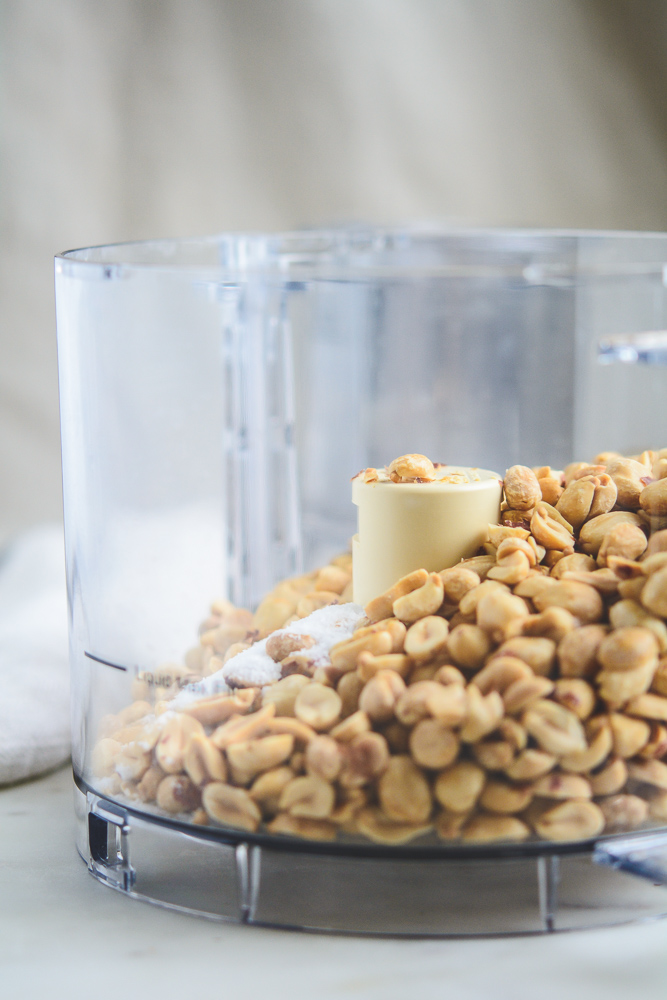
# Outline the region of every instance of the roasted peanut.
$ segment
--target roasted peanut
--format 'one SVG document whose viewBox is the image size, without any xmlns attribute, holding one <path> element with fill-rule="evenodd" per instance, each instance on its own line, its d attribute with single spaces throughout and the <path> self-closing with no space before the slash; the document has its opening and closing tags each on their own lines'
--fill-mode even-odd
<svg viewBox="0 0 667 1000">
<path fill-rule="evenodd" d="M 227 782 L 227 770 L 224 759 L 221 753 L 203 733 L 195 733 L 189 740 L 183 759 L 184 769 L 194 785 L 200 788 L 210 781 L 216 781 Z"/>
<path fill-rule="evenodd" d="M 394 459 L 387 468 L 387 473 L 394 482 L 434 481 L 436 475 L 434 465 L 426 456 L 419 454 L 407 454 Z"/>
<path fill-rule="evenodd" d="M 99 740 L 92 751 L 91 758 L 91 767 L 94 775 L 99 778 L 106 777 L 110 777 L 114 772 L 116 759 L 122 750 L 122 745 L 117 741 L 108 737 Z"/>
<path fill-rule="evenodd" d="M 396 600 L 423 586 L 427 581 L 429 574 L 425 569 L 419 569 L 403 577 L 386 592 L 373 600 L 365 607 L 366 614 L 371 623 L 380 621 L 393 615 L 393 605 Z"/>
<path fill-rule="evenodd" d="M 243 715 L 250 711 L 257 696 L 257 691 L 253 687 L 236 690 L 233 694 L 216 695 L 199 699 L 183 708 L 183 714 L 192 717 L 204 726 L 218 725 L 235 715 Z"/>
<path fill-rule="evenodd" d="M 561 675 L 565 677 L 584 678 L 591 678 L 598 670 L 597 653 L 600 645 L 608 632 L 603 625 L 588 625 L 573 630 L 564 636 L 558 645 L 557 653 Z"/>
<path fill-rule="evenodd" d="M 330 730 L 330 736 L 334 739 L 341 743 L 349 743 L 356 737 L 371 730 L 371 724 L 370 719 L 366 712 L 360 710 L 348 716 Z"/>
<path fill-rule="evenodd" d="M 190 715 L 178 714 L 169 719 L 163 728 L 155 749 L 155 758 L 160 767 L 168 774 L 177 774 L 183 770 L 185 751 L 190 740 L 195 734 L 204 735 L 202 724 Z"/>
<path fill-rule="evenodd" d="M 586 773 L 600 766 L 606 759 L 612 750 L 613 744 L 613 734 L 607 717 L 601 716 L 590 720 L 586 728 L 586 734 L 590 742 L 586 749 L 573 752 L 564 756 L 560 760 L 560 766 L 564 771 L 578 773 Z"/>
<path fill-rule="evenodd" d="M 359 709 L 367 714 L 369 718 L 378 723 L 388 722 L 393 717 L 396 704 L 399 698 L 406 689 L 405 682 L 398 674 L 390 670 L 384 670 L 377 673 L 364 687 L 359 698 Z"/>
<path fill-rule="evenodd" d="M 617 629 L 623 627 L 640 627 L 648 629 L 656 636 L 661 654 L 667 652 L 667 626 L 663 620 L 647 611 L 643 606 L 634 600 L 624 599 L 616 602 L 609 608 L 609 619 L 613 628 Z"/>
<path fill-rule="evenodd" d="M 596 700 L 596 695 L 591 686 L 584 680 L 577 678 L 564 678 L 556 681 L 553 696 L 555 701 L 574 712 L 579 719 L 584 720 L 590 716 L 595 706 Z"/>
<path fill-rule="evenodd" d="M 647 693 L 643 693 L 630 699 L 625 707 L 625 713 L 642 718 L 660 721 L 667 721 L 667 698 L 655 694 Z"/>
<path fill-rule="evenodd" d="M 534 795 L 544 798 L 560 800 L 577 799 L 590 799 L 592 795 L 591 783 L 578 774 L 572 774 L 550 773 L 535 781 L 532 787 Z"/>
<path fill-rule="evenodd" d="M 261 819 L 261 814 L 257 804 L 245 789 L 238 788 L 219 782 L 212 782 L 206 785 L 202 793 L 202 804 L 211 820 L 220 825 L 240 828 L 253 832 L 257 829 Z"/>
<path fill-rule="evenodd" d="M 477 625 L 469 624 L 460 624 L 455 627 L 449 635 L 447 646 L 448 653 L 457 665 L 470 669 L 478 669 L 484 662 L 492 647 L 491 641 L 486 632 Z"/>
<path fill-rule="evenodd" d="M 355 737 L 350 743 L 346 745 L 343 757 L 343 765 L 339 780 L 342 787 L 347 789 L 358 788 L 376 779 L 385 771 L 390 759 L 389 751 L 386 739 L 380 733 L 368 732 Z"/>
<path fill-rule="evenodd" d="M 477 605 L 476 611 L 477 625 L 489 634 L 493 642 L 500 642 L 507 638 L 506 631 L 511 623 L 522 620 L 528 616 L 528 609 L 524 601 L 520 598 L 504 591 L 494 591 L 484 595 Z"/>
<path fill-rule="evenodd" d="M 528 665 L 535 674 L 542 676 L 547 676 L 551 673 L 556 657 L 556 644 L 551 639 L 535 637 L 517 636 L 503 643 L 493 654 L 493 658 L 507 655 L 518 658 Z"/>
<path fill-rule="evenodd" d="M 487 780 L 479 799 L 479 805 L 491 813 L 510 814 L 518 813 L 527 807 L 533 797 L 532 785 L 515 785 L 499 780 Z"/>
<path fill-rule="evenodd" d="M 639 503 L 642 509 L 648 513 L 651 517 L 665 517 L 667 514 L 667 479 L 663 477 L 646 485 L 639 495 Z"/>
<path fill-rule="evenodd" d="M 393 639 L 388 631 L 365 632 L 356 633 L 350 638 L 338 643 L 331 647 L 329 655 L 333 666 L 342 672 L 352 671 L 356 668 L 359 655 L 363 652 L 368 652 L 376 656 L 392 653 Z"/>
<path fill-rule="evenodd" d="M 311 819 L 327 819 L 333 810 L 335 799 L 334 789 L 331 784 L 321 778 L 314 775 L 308 775 L 300 777 L 296 777 L 285 786 L 280 796 L 279 803 L 279 809 L 287 812 L 291 815 Z"/>
<path fill-rule="evenodd" d="M 504 770 L 508 777 L 515 781 L 524 782 L 538 778 L 552 770 L 556 764 L 557 757 L 542 751 L 529 748 L 522 751 Z"/>
<path fill-rule="evenodd" d="M 516 749 L 510 742 L 500 739 L 489 739 L 480 741 L 471 746 L 472 755 L 477 763 L 488 771 L 501 771 L 510 765 L 515 756 Z"/>
<path fill-rule="evenodd" d="M 641 592 L 641 604 L 649 611 L 662 618 L 667 618 L 667 567 L 651 574 L 649 578 Z M 660 481 L 667 484 L 667 479 Z"/>
<path fill-rule="evenodd" d="M 302 635 L 285 631 L 280 631 L 272 634 L 268 637 L 265 648 L 268 655 L 276 662 L 280 662 L 292 654 L 309 648 L 314 645 L 314 639 L 308 635 Z"/>
<path fill-rule="evenodd" d="M 302 817 L 293 816 L 288 813 L 280 813 L 267 825 L 267 829 L 270 833 L 301 837 L 309 840 L 328 841 L 335 839 L 336 835 L 336 827 L 332 822 L 325 820 L 318 820 Z"/>
<path fill-rule="evenodd" d="M 619 758 L 615 758 L 607 763 L 603 768 L 589 776 L 593 793 L 596 796 L 615 794 L 621 790 L 626 783 L 628 775 L 626 762 Z"/>
<path fill-rule="evenodd" d="M 572 553 L 574 554 L 564 556 L 555 564 L 550 573 L 551 577 L 558 579 L 566 572 L 593 572 L 596 568 L 596 562 L 592 557 L 581 553 Z"/>
<path fill-rule="evenodd" d="M 553 808 L 543 812 L 535 822 L 535 831 L 543 839 L 563 842 L 591 838 L 602 832 L 605 824 L 605 818 L 600 808 L 591 801 L 575 799 L 561 803 Z"/>
<path fill-rule="evenodd" d="M 622 671 L 615 671 L 603 670 L 596 676 L 600 695 L 610 707 L 618 707 L 642 694 L 647 691 L 650 686 L 658 659 L 654 663 L 650 663 L 632 670 Z"/>
<path fill-rule="evenodd" d="M 635 795 L 621 794 L 598 799 L 597 803 L 605 818 L 605 830 L 611 832 L 639 827 L 648 818 L 649 806 L 647 802 Z"/>
<path fill-rule="evenodd" d="M 358 831 L 376 843 L 397 845 L 407 843 L 429 832 L 431 828 L 431 823 L 412 823 L 398 822 L 390 819 L 377 808 L 370 807 L 360 810 L 356 815 L 356 824 Z"/>
<path fill-rule="evenodd" d="M 530 531 L 537 542 L 548 550 L 572 551 L 573 540 L 571 527 L 567 521 L 559 515 L 556 509 L 541 501 L 535 509 L 530 521 Z"/>
<path fill-rule="evenodd" d="M 542 499 L 541 489 L 536 476 L 532 470 L 526 466 L 516 465 L 508 469 L 505 475 L 503 483 L 505 498 L 509 507 L 514 510 L 527 510 L 535 506 Z"/>
<path fill-rule="evenodd" d="M 582 527 L 579 534 L 579 542 L 585 554 L 597 557 L 599 551 L 605 537 L 612 529 L 621 524 L 629 524 L 641 527 L 642 522 L 639 516 L 629 511 L 611 511 L 611 512 L 599 515 L 586 522 Z"/>
<path fill-rule="evenodd" d="M 530 835 L 530 829 L 524 822 L 515 816 L 505 815 L 499 815 L 479 814 L 471 819 L 461 832 L 463 841 L 471 843 L 488 843 L 496 841 L 522 842 Z"/>
<path fill-rule="evenodd" d="M 386 769 L 380 778 L 378 784 L 378 795 L 382 812 L 391 820 L 416 824 L 423 824 L 429 819 L 432 808 L 431 790 L 423 774 L 408 755 L 398 755 L 391 758 Z"/>
<path fill-rule="evenodd" d="M 344 673 L 337 685 L 337 691 L 341 700 L 341 717 L 345 718 L 357 711 L 359 698 L 365 682 L 363 682 L 357 671 Z"/>
<path fill-rule="evenodd" d="M 474 763 L 467 761 L 461 761 L 442 771 L 437 777 L 434 787 L 435 798 L 442 806 L 454 813 L 468 813 L 475 805 L 478 800 L 484 786 L 486 778 L 484 770 Z"/>
<path fill-rule="evenodd" d="M 165 772 L 157 765 L 153 765 L 147 769 L 137 786 L 137 796 L 143 802 L 153 802 L 156 798 L 159 785 L 166 776 Z"/>
<path fill-rule="evenodd" d="M 226 752 L 232 775 L 235 784 L 244 785 L 248 784 L 261 772 L 275 768 L 289 759 L 294 748 L 294 736 L 287 734 L 278 734 L 236 742 L 227 747 Z"/>
<path fill-rule="evenodd" d="M 423 585 L 407 594 L 396 599 L 392 607 L 394 616 L 405 624 L 409 624 L 427 616 L 434 615 L 444 601 L 444 588 L 442 580 L 437 573 L 431 573 Z"/>
<path fill-rule="evenodd" d="M 502 656 L 496 655 L 491 658 L 482 669 L 475 675 L 474 682 L 480 692 L 484 695 L 493 690 L 502 694 L 511 684 L 522 678 L 535 676 L 528 665 L 524 661 L 509 655 Z"/>
<path fill-rule="evenodd" d="M 457 605 L 466 594 L 480 584 L 480 577 L 474 570 L 458 565 L 441 571 L 439 574 L 444 586 L 444 601 L 451 604 Z"/>
<path fill-rule="evenodd" d="M 375 674 L 381 670 L 392 670 L 404 678 L 408 676 L 412 667 L 412 663 L 408 655 L 400 653 L 392 653 L 376 656 L 368 652 L 362 652 L 358 657 L 356 674 L 364 684 L 373 678 Z"/>
<path fill-rule="evenodd" d="M 439 616 L 429 615 L 414 623 L 407 631 L 404 644 L 405 653 L 417 664 L 425 663 L 435 658 L 446 647 L 448 634 L 448 622 Z"/>
<path fill-rule="evenodd" d="M 315 582 L 314 591 L 324 591 L 341 595 L 344 591 L 350 581 L 350 573 L 337 566 L 327 565 L 319 572 Z"/>
<path fill-rule="evenodd" d="M 572 581 L 558 580 L 534 597 L 533 601 L 538 611 L 542 612 L 551 607 L 561 607 L 568 611 L 584 625 L 598 621 L 602 616 L 604 608 L 602 600 L 598 592 L 592 587 Z"/>
<path fill-rule="evenodd" d="M 199 807 L 201 800 L 200 791 L 186 775 L 169 774 L 159 784 L 156 794 L 156 802 L 158 807 L 169 813 L 174 814 L 190 812 Z"/>
<path fill-rule="evenodd" d="M 115 770 L 124 782 L 139 781 L 151 765 L 151 752 L 137 743 L 129 743 L 121 747 L 115 759 Z"/>
<path fill-rule="evenodd" d="M 649 740 L 639 752 L 639 756 L 645 759 L 662 758 L 667 754 L 667 727 L 659 722 L 652 722 L 650 725 L 650 733 Z"/>
<path fill-rule="evenodd" d="M 310 774 L 327 782 L 334 782 L 339 775 L 342 765 L 342 752 L 336 740 L 327 735 L 317 735 L 306 747 L 305 756 L 306 768 Z"/>
<path fill-rule="evenodd" d="M 247 716 L 234 716 L 217 728 L 210 738 L 214 745 L 219 749 L 224 750 L 233 743 L 248 740 L 264 731 L 266 722 L 270 719 L 275 717 L 275 704 L 269 703 L 257 712 Z"/>
<path fill-rule="evenodd" d="M 658 643 L 655 637 L 649 630 L 639 627 L 622 627 L 616 629 L 610 634 L 604 638 L 599 647 L 597 657 L 603 669 L 610 671 L 631 671 L 651 665 L 657 666 L 658 654 Z"/>
<path fill-rule="evenodd" d="M 275 712 L 276 716 L 293 717 L 296 698 L 299 693 L 309 682 L 307 677 L 301 674 L 292 674 L 272 684 L 265 686 L 262 690 L 262 706 L 275 705 Z"/>
<path fill-rule="evenodd" d="M 610 713 L 609 718 L 613 740 L 613 751 L 615 756 L 622 758 L 634 757 L 647 743 L 650 736 L 650 726 L 642 720 L 630 718 L 622 713 Z"/>
<path fill-rule="evenodd" d="M 667 790 L 667 764 L 661 761 L 653 760 L 638 762 L 628 762 L 628 772 L 629 778 L 636 782 L 649 785 L 662 790 Z"/>
<path fill-rule="evenodd" d="M 521 633 L 525 636 L 547 638 L 558 644 L 568 634 L 578 627 L 579 622 L 569 611 L 562 607 L 554 606 L 538 614 L 530 615 L 524 619 L 520 620 Z"/>
<path fill-rule="evenodd" d="M 284 788 L 295 776 L 294 770 L 287 766 L 283 766 L 265 772 L 257 777 L 250 788 L 250 794 L 253 800 L 260 804 L 264 816 L 274 816 L 278 811 L 280 797 Z"/>
<path fill-rule="evenodd" d="M 410 734 L 409 741 L 410 752 L 416 763 L 423 767 L 431 769 L 440 769 L 448 766 L 457 758 L 459 747 L 459 741 L 450 728 L 444 725 L 436 719 L 426 718 L 417 723 Z"/>
<path fill-rule="evenodd" d="M 516 714 L 523 711 L 538 700 L 545 698 L 554 691 L 554 683 L 546 678 L 530 674 L 529 676 L 520 678 L 507 687 L 502 696 L 505 710 L 508 714 Z"/>
<path fill-rule="evenodd" d="M 317 731 L 329 729 L 339 718 L 342 706 L 342 700 L 336 691 L 317 683 L 312 683 L 301 689 L 297 696 L 294 707 L 296 717 Z"/>
<path fill-rule="evenodd" d="M 445 686 L 435 681 L 420 681 L 409 686 L 398 699 L 395 706 L 395 714 L 398 721 L 405 725 L 413 725 L 425 717 L 436 718 L 446 726 L 457 726 L 465 717 L 467 705 L 467 691 L 456 684 Z"/>
<path fill-rule="evenodd" d="M 466 689 L 465 693 L 467 697 L 467 710 L 464 723 L 460 730 L 460 737 L 463 742 L 474 743 L 495 730 L 503 717 L 504 709 L 502 697 L 497 691 L 491 691 L 484 697 L 474 683 L 470 683 Z"/>
<path fill-rule="evenodd" d="M 561 756 L 579 750 L 584 750 L 587 746 L 583 727 L 575 714 L 555 703 L 547 700 L 540 700 L 527 709 L 522 718 L 522 723 L 530 735 L 532 735 L 542 749 L 557 756 Z"/>
</svg>

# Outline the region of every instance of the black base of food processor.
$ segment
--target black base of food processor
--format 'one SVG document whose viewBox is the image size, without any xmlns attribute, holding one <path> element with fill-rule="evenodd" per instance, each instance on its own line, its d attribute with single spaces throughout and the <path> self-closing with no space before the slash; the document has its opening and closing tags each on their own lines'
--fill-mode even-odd
<svg viewBox="0 0 667 1000">
<path fill-rule="evenodd" d="M 407 936 L 461 936 L 531 934 L 607 926 L 667 915 L 667 890 L 662 873 L 645 864 L 646 857 L 662 857 L 664 842 L 652 847 L 650 832 L 584 846 L 535 844 L 451 850 L 447 854 L 397 849 L 293 841 L 196 827 L 151 816 L 104 798 L 76 778 L 74 788 L 78 851 L 96 879 L 134 898 L 188 913 L 231 922 L 323 932 Z"/>
</svg>

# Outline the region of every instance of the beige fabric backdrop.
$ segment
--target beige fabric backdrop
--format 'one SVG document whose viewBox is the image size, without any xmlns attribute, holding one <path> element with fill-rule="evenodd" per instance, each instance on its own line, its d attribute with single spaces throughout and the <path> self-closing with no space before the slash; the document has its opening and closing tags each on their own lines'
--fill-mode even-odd
<svg viewBox="0 0 667 1000">
<path fill-rule="evenodd" d="M 274 229 L 348 219 L 387 222 L 433 219 L 464 223 L 667 229 L 667 4 L 662 0 L 2 0 L 2 89 L 0 230 L 0 542 L 33 522 L 59 516 L 60 491 L 51 256 L 62 248 L 134 238 L 205 233 L 228 229 Z"/>
</svg>

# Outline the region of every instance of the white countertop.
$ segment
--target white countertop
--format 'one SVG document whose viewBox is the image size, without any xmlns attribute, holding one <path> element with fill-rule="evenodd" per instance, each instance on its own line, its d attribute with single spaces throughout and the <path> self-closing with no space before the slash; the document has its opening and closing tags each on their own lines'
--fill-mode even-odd
<svg viewBox="0 0 667 1000">
<path fill-rule="evenodd" d="M 71 775 L 67 767 L 44 778 L 0 790 L 0 997 L 4 1000 L 53 1000 L 151 998 L 162 1000 L 214 997 L 218 1000 L 283 1000 L 357 998 L 361 1000 L 427 1000 L 444 997 L 489 1000 L 662 1000 L 667 996 L 667 920 L 618 928 L 543 936 L 465 940 L 408 940 L 341 937 L 272 930 L 210 922 L 130 900 L 92 880 L 73 845 Z"/>
</svg>

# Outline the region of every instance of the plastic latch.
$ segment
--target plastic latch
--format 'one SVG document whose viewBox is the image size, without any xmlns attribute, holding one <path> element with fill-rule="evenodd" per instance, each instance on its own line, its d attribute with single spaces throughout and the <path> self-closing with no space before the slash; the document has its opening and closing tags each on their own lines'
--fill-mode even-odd
<svg viewBox="0 0 667 1000">
<path fill-rule="evenodd" d="M 117 806 L 88 793 L 88 801 L 89 869 L 99 878 L 116 888 L 128 891 L 133 887 L 136 876 L 129 862 L 129 838 L 130 828 L 126 812 Z"/>
<path fill-rule="evenodd" d="M 656 885 L 667 885 L 667 834 L 661 832 L 652 835 L 634 836 L 596 843 L 593 852 L 593 862 L 599 865 L 620 870 L 647 880 Z"/>
</svg>

